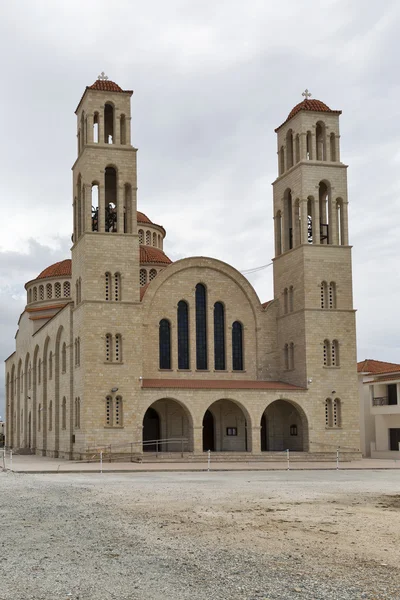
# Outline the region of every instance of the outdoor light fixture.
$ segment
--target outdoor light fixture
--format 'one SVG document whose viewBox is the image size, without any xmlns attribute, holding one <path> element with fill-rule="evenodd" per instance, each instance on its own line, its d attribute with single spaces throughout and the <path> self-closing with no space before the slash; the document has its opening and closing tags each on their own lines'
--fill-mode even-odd
<svg viewBox="0 0 400 600">
<path fill-rule="evenodd" d="M 314 379 L 310 378 L 307 380 L 310 385 L 313 381 L 313 380 Z"/>
<path fill-rule="evenodd" d="M 111 393 L 112 391 L 113 393 L 118 391 L 118 387 L 114 387 L 111 389 Z"/>
</svg>

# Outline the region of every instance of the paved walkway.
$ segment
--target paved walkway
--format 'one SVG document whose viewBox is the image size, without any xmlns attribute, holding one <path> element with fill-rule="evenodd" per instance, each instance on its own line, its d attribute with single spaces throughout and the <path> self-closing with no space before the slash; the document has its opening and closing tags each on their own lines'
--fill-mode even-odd
<svg viewBox="0 0 400 600">
<path fill-rule="evenodd" d="M 90 473 L 97 473 L 101 470 L 99 462 L 68 461 L 68 460 L 26 455 L 13 455 L 11 469 L 9 455 L 6 455 L 6 469 L 21 473 L 77 473 L 81 472 Z M 116 473 L 121 472 L 150 472 L 165 471 L 169 472 L 178 471 L 195 472 L 207 470 L 207 462 L 163 462 L 161 458 L 158 462 L 151 463 L 125 462 L 103 462 L 102 468 L 104 472 Z M 287 464 L 286 460 L 262 462 L 255 461 L 241 462 L 217 462 L 213 463 L 211 458 L 211 471 L 250 471 L 287 470 Z M 339 469 L 344 470 L 365 470 L 400 469 L 400 461 L 385 459 L 362 459 L 339 463 Z M 296 462 L 292 461 L 290 465 L 290 470 L 336 470 L 336 461 L 313 462 Z M 0 449 L 0 470 L 3 470 L 3 457 Z"/>
</svg>

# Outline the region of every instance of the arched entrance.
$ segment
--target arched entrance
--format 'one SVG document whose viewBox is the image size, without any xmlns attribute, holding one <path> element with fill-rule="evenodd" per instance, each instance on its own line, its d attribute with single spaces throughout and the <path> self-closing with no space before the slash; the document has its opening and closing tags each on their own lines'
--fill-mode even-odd
<svg viewBox="0 0 400 600">
<path fill-rule="evenodd" d="M 214 418 L 212 413 L 208 409 L 203 418 L 203 451 L 209 451 L 207 450 L 214 451 L 215 449 L 215 433 Z"/>
<path fill-rule="evenodd" d="M 186 452 L 192 450 L 192 419 L 187 409 L 175 400 L 166 398 L 155 401 L 147 410 L 143 419 L 143 450 L 150 452 Z"/>
<path fill-rule="evenodd" d="M 143 451 L 152 452 L 157 451 L 158 440 L 160 439 L 160 419 L 158 414 L 156 410 L 150 407 L 146 412 L 143 421 Z"/>
<path fill-rule="evenodd" d="M 302 408 L 289 401 L 283 400 L 276 400 L 266 408 L 261 418 L 261 427 L 260 431 L 261 435 L 261 451 L 283 451 L 288 449 L 292 451 L 308 451 L 308 425 L 307 418 Z"/>
<path fill-rule="evenodd" d="M 206 451 L 210 449 L 219 452 L 246 452 L 252 450 L 248 446 L 247 428 L 250 426 L 249 417 L 241 406 L 232 400 L 226 399 L 220 399 L 209 406 L 203 417 L 203 450 Z M 214 447 L 205 447 L 212 442 Z M 213 440 L 211 440 L 211 433 L 213 433 Z M 207 439 L 208 444 L 204 444 Z"/>
</svg>

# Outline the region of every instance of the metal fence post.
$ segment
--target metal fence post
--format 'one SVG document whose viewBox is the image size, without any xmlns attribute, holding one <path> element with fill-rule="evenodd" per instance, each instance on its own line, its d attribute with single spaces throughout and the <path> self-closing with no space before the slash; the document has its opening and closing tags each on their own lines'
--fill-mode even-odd
<svg viewBox="0 0 400 600">
<path fill-rule="evenodd" d="M 10 469 L 12 472 L 13 468 L 12 452 L 12 449 L 10 449 Z"/>
<path fill-rule="evenodd" d="M 208 454 L 207 459 L 207 471 L 210 471 L 211 454 L 211 453 L 210 449 L 209 451 L 208 449 L 207 456 Z"/>
</svg>

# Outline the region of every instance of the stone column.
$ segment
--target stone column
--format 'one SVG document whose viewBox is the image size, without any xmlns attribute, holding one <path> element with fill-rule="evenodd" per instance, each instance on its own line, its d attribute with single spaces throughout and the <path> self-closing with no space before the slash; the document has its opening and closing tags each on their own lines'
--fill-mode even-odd
<svg viewBox="0 0 400 600">
<path fill-rule="evenodd" d="M 120 140 L 120 114 L 117 115 L 116 109 L 114 112 L 114 129 L 113 144 L 115 144 L 120 145 L 121 141 Z"/>
<path fill-rule="evenodd" d="M 87 117 L 87 143 L 90 144 L 94 143 L 93 131 L 94 127 L 94 115 L 92 114 L 88 114 Z"/>
<path fill-rule="evenodd" d="M 126 143 L 127 145 L 131 145 L 131 117 L 126 117 Z"/>
<path fill-rule="evenodd" d="M 85 210 L 84 219 L 84 232 L 92 232 L 92 217 L 91 212 L 92 204 L 92 200 L 91 196 L 92 188 L 90 184 L 84 184 L 83 188 L 84 190 L 85 205 L 84 210 Z"/>
<path fill-rule="evenodd" d="M 313 244 L 320 244 L 320 213 L 319 200 L 318 198 L 314 200 L 312 207 L 312 224 L 313 240 Z"/>
<path fill-rule="evenodd" d="M 193 450 L 194 454 L 199 454 L 203 453 L 203 426 L 195 425 L 197 426 L 193 426 Z"/>
<path fill-rule="evenodd" d="M 104 144 L 104 114 L 100 113 L 98 113 L 98 143 L 100 144 Z"/>
<path fill-rule="evenodd" d="M 340 162 L 340 137 L 339 135 L 335 135 L 335 143 L 336 161 L 339 162 Z"/>
<path fill-rule="evenodd" d="M 261 453 L 261 426 L 247 427 L 247 434 L 248 450 L 250 450 L 252 454 L 257 454 Z"/>
<path fill-rule="evenodd" d="M 306 153 L 307 155 L 307 134 L 303 132 L 303 133 L 300 134 L 300 160 L 306 160 L 307 158 Z"/>
<path fill-rule="evenodd" d="M 104 175 L 104 171 L 103 174 L 103 183 L 99 184 L 99 220 L 98 231 L 100 232 L 104 232 L 105 230 L 105 198 Z"/>
<path fill-rule="evenodd" d="M 307 199 L 302 199 L 300 202 L 301 229 L 300 232 L 300 244 L 304 244 L 308 243 L 308 203 Z"/>
<path fill-rule="evenodd" d="M 117 194 L 117 233 L 124 233 L 124 206 L 125 202 L 124 193 L 124 186 L 118 185 L 116 190 Z"/>
<path fill-rule="evenodd" d="M 337 221 L 338 217 L 337 203 L 331 190 L 330 199 L 328 204 L 329 216 L 329 231 L 328 240 L 329 244 L 338 245 L 338 225 Z"/>
<path fill-rule="evenodd" d="M 347 201 L 343 201 L 342 210 L 343 213 L 342 218 L 342 244 L 345 245 L 349 245 L 348 226 L 348 203 Z"/>
</svg>

